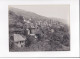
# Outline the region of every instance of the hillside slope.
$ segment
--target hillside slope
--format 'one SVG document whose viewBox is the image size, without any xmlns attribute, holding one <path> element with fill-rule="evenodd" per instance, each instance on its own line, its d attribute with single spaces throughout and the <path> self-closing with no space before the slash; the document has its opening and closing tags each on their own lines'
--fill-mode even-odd
<svg viewBox="0 0 80 59">
<path fill-rule="evenodd" d="M 29 40 L 28 43 L 25 44 L 28 44 L 29 43 L 29 45 L 27 47 L 24 48 L 23 49 L 21 48 L 21 49 L 20 48 L 10 48 L 10 50 L 13 50 L 13 51 L 69 51 L 70 50 L 70 34 L 69 34 L 69 27 L 67 25 L 57 20 L 57 18 L 53 18 L 53 19 L 49 18 L 48 17 L 42 16 L 32 12 L 24 11 L 24 10 L 21 10 L 16 8 L 9 8 L 9 38 L 10 38 L 10 35 L 14 34 L 14 33 L 17 33 L 19 34 L 28 37 Z M 34 38 L 29 35 L 25 34 L 26 33 L 26 30 L 25 30 L 26 28 L 28 29 L 29 27 L 34 26 L 35 27 L 35 30 L 37 30 L 37 26 L 39 28 L 39 31 L 38 32 L 36 31 L 38 35 L 39 34 L 39 36 L 38 36 L 39 38 L 36 41 L 34 41 Z M 11 47 L 11 39 L 9 39 L 10 40 L 10 47 Z M 29 43 L 29 42 L 34 42 L 34 43 Z M 30 23 L 28 24 L 28 23 Z M 29 25 L 29 24 L 31 24 Z M 32 25 L 31 25 L 32 24 Z M 33 40 L 32 39 L 33 39 Z"/>
</svg>

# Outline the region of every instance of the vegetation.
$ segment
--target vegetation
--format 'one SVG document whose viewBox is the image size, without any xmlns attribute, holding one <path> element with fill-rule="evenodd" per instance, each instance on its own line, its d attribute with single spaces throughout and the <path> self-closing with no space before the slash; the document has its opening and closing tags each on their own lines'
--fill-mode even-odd
<svg viewBox="0 0 80 59">
<path fill-rule="evenodd" d="M 22 10 L 20 10 L 16 11 L 18 10 L 13 8 L 9 10 L 9 35 L 13 35 L 12 34 L 16 33 L 24 35 L 26 37 L 25 46 L 23 49 L 13 47 L 14 44 L 13 43 L 10 38 L 9 41 L 10 42 L 9 45 L 11 51 L 69 51 L 70 49 L 70 38 L 69 27 L 65 24 L 59 21 L 58 22 L 56 18 L 55 20 L 53 19 L 42 16 L 36 14 L 31 12 L 26 12 Z M 32 25 L 33 24 L 35 28 L 35 30 L 38 30 L 35 34 L 37 37 L 35 40 L 34 36 L 31 36 L 26 33 L 29 33 L 25 30 L 29 28 L 28 27 L 32 26 L 30 25 L 26 22 L 25 23 L 24 18 L 26 21 L 30 21 Z M 12 36 L 8 36 L 10 37 Z"/>
</svg>

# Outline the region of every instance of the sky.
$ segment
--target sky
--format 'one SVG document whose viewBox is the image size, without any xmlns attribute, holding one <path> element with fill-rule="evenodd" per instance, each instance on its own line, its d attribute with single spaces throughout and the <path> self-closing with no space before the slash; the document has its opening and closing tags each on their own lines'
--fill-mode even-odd
<svg viewBox="0 0 80 59">
<path fill-rule="evenodd" d="M 54 18 L 55 17 L 56 18 L 60 18 L 64 20 L 62 21 L 64 21 L 68 24 L 69 24 L 70 18 L 70 6 L 68 5 L 10 5 L 10 7 L 12 7 L 20 9 L 27 11 L 30 11 L 38 14 L 44 16 Z"/>
</svg>

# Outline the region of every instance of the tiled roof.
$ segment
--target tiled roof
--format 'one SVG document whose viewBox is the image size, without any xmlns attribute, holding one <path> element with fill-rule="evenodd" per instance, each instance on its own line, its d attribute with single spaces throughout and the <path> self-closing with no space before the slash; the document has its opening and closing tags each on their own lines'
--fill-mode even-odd
<svg viewBox="0 0 80 59">
<path fill-rule="evenodd" d="M 14 42 L 22 41 L 26 39 L 25 38 L 19 34 L 14 34 Z"/>
</svg>

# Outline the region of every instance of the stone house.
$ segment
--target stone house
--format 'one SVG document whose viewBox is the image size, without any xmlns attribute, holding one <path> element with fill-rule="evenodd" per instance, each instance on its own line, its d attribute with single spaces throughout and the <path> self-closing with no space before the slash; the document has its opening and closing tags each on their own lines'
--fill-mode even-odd
<svg viewBox="0 0 80 59">
<path fill-rule="evenodd" d="M 23 36 L 19 34 L 15 34 L 13 35 L 14 39 L 14 45 L 18 47 L 24 47 L 25 45 L 25 43 L 26 37 Z"/>
</svg>

